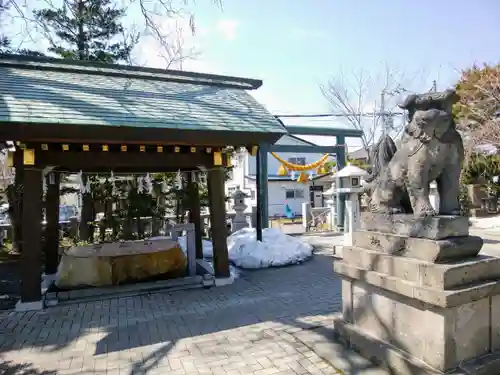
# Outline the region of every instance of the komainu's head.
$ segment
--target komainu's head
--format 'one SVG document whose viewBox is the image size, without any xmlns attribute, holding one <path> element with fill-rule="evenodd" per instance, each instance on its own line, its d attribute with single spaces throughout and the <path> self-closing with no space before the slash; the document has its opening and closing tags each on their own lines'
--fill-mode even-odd
<svg viewBox="0 0 500 375">
<path fill-rule="evenodd" d="M 458 100 L 459 98 L 454 89 L 450 89 L 442 92 L 432 92 L 421 94 L 414 94 L 407 96 L 403 102 L 398 106 L 403 109 L 408 110 L 409 114 L 409 120 L 412 121 L 413 117 L 417 111 L 422 110 L 424 111 L 432 109 L 440 110 L 452 114 L 452 107 Z"/>
<path fill-rule="evenodd" d="M 453 124 L 452 115 L 444 110 L 432 108 L 425 110 L 417 110 L 415 111 L 412 119 L 405 130 L 407 134 L 424 142 L 428 142 L 433 138 L 441 139 L 448 130 Z"/>
</svg>

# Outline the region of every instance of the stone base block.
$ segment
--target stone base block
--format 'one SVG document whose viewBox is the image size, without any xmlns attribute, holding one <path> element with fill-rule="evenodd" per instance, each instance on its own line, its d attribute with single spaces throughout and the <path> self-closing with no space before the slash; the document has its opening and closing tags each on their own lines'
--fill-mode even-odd
<svg viewBox="0 0 500 375">
<path fill-rule="evenodd" d="M 500 295 L 489 296 L 457 306 L 445 308 L 422 303 L 365 283 L 358 280 L 342 280 L 343 306 L 343 317 L 335 326 L 335 331 L 348 344 L 368 358 L 395 367 L 396 374 L 432 373 L 443 373 L 459 368 L 463 363 L 476 362 L 479 358 L 494 353 L 500 353 Z M 399 362 L 404 363 L 418 364 L 425 372 L 410 372 L 400 365 L 394 365 Z M 398 353 L 398 360 L 390 356 Z"/>
<path fill-rule="evenodd" d="M 422 361 L 409 355 L 405 352 L 392 345 L 356 328 L 355 326 L 346 322 L 339 317 L 334 322 L 335 337 L 341 342 L 366 358 L 370 359 L 371 362 L 389 370 L 390 374 L 403 375 L 443 375 L 447 374 L 460 375 L 498 375 L 500 366 L 500 351 L 489 353 L 479 358 L 461 363 L 454 369 L 444 372 L 437 369 L 433 368 Z"/>
<path fill-rule="evenodd" d="M 234 283 L 234 277 L 232 274 L 230 277 L 222 278 L 215 278 L 215 286 L 222 286 L 229 285 Z"/>
<path fill-rule="evenodd" d="M 15 311 L 20 312 L 36 311 L 43 310 L 44 306 L 43 302 L 41 299 L 40 301 L 26 302 L 19 301 L 17 302 L 15 307 Z"/>
<path fill-rule="evenodd" d="M 439 240 L 432 240 L 424 238 L 414 238 L 379 232 L 359 230 L 353 233 L 353 246 L 383 253 L 421 260 L 434 263 L 446 262 L 464 258 L 477 256 L 481 249 L 483 244 L 482 238 L 475 236 L 470 236 L 450 237 Z"/>
<path fill-rule="evenodd" d="M 334 257 L 339 258 L 343 258 L 344 246 L 342 245 L 334 245 Z"/>
<path fill-rule="evenodd" d="M 361 229 L 365 230 L 399 235 L 408 237 L 423 238 L 436 240 L 448 237 L 465 236 L 469 235 L 469 221 L 467 217 L 455 216 L 440 216 L 417 218 L 412 215 L 405 214 L 395 215 L 388 215 L 366 212 L 361 215 Z"/>
<path fill-rule="evenodd" d="M 407 282 L 413 283 L 419 286 L 437 289 L 443 291 L 479 282 L 494 281 L 500 279 L 500 258 L 483 255 L 471 258 L 440 264 L 426 262 L 418 259 L 408 258 L 401 256 L 394 256 L 387 254 L 356 247 L 344 247 L 343 254 L 343 261 L 350 266 L 398 278 Z M 428 247 L 432 247 L 431 243 Z"/>
<path fill-rule="evenodd" d="M 483 243 L 481 238 L 469 235 L 469 223 L 466 217 L 436 217 L 416 218 L 410 215 L 385 215 L 365 213 L 360 217 L 363 230 L 353 233 L 353 246 L 343 248 L 343 260 L 334 262 L 334 270 L 342 277 L 342 318 L 335 323 L 335 331 L 342 340 L 366 357 L 377 363 L 382 364 L 396 374 L 500 374 L 500 303 L 500 258 L 478 255 Z"/>
<path fill-rule="evenodd" d="M 482 299 L 488 296 L 500 294 L 500 280 L 488 281 L 465 285 L 446 290 L 424 286 L 393 276 L 352 266 L 343 260 L 334 262 L 334 271 L 344 279 L 349 280 L 359 280 L 364 283 L 398 295 L 403 299 L 417 303 L 430 305 L 445 308 L 455 307 Z"/>
</svg>

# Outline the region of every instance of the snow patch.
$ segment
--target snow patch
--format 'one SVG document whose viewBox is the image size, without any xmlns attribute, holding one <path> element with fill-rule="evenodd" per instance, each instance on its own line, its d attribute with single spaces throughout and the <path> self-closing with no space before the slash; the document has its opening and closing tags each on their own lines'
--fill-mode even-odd
<svg viewBox="0 0 500 375">
<path fill-rule="evenodd" d="M 203 257 L 206 258 L 212 258 L 213 256 L 213 251 L 212 242 L 207 240 L 202 240 L 203 253 Z M 179 243 L 185 254 L 187 251 L 187 243 L 186 236 L 181 236 L 177 238 Z"/>
<path fill-rule="evenodd" d="M 227 240 L 228 244 L 229 259 L 238 267 L 242 268 L 253 269 L 275 267 L 301 263 L 312 256 L 313 248 L 310 244 L 305 243 L 295 237 L 287 235 L 275 228 L 269 228 L 263 229 L 262 236 L 262 242 L 256 240 L 256 230 L 253 228 L 244 228 L 230 235 Z"/>
<path fill-rule="evenodd" d="M 312 256 L 313 248 L 310 244 L 306 243 L 295 237 L 287 235 L 275 228 L 269 228 L 263 229 L 262 237 L 262 242 L 256 240 L 256 230 L 253 228 L 244 228 L 230 235 L 227 240 L 229 259 L 235 266 L 246 269 L 254 269 L 283 266 L 301 263 Z M 211 241 L 203 240 L 203 252 L 204 258 L 209 259 L 213 258 L 213 249 Z M 186 237 L 182 236 L 177 239 L 183 250 L 186 251 Z M 238 271 L 234 270 L 235 277 Z"/>
<path fill-rule="evenodd" d="M 471 217 L 470 220 L 472 224 L 473 228 L 493 230 L 496 231 L 500 231 L 500 216 L 492 216 L 494 217 L 489 217 L 481 218 Z"/>
</svg>

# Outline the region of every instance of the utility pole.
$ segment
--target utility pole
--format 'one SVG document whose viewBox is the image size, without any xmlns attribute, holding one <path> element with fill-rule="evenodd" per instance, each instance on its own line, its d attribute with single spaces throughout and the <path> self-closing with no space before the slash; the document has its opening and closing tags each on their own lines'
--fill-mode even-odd
<svg viewBox="0 0 500 375">
<path fill-rule="evenodd" d="M 400 94 L 404 92 L 408 92 L 409 91 L 399 85 L 393 90 L 389 91 L 386 89 L 381 90 L 381 101 L 379 115 L 382 121 L 382 136 L 388 135 L 393 125 L 393 116 L 396 114 L 403 114 L 405 113 L 391 113 L 386 111 L 385 106 L 385 101 L 386 95 L 394 96 Z M 376 115 L 375 113 L 372 115 Z"/>
<path fill-rule="evenodd" d="M 384 88 L 381 92 L 381 93 L 380 114 L 382 123 L 382 136 L 386 136 L 388 132 L 387 129 L 386 125 L 387 121 L 386 122 L 385 103 L 385 97 L 386 91 Z"/>
</svg>

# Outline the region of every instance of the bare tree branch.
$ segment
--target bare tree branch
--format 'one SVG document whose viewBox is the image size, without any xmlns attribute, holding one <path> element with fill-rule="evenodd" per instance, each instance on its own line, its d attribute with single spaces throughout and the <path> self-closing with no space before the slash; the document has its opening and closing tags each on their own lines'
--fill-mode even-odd
<svg viewBox="0 0 500 375">
<path fill-rule="evenodd" d="M 142 38 L 153 37 L 159 45 L 158 55 L 165 62 L 163 67 L 168 68 L 176 65 L 181 67 L 186 60 L 195 59 L 200 55 L 193 47 L 188 47 L 185 38 L 187 34 L 195 35 L 196 27 L 194 12 L 190 7 L 195 4 L 195 0 L 116 0 L 116 5 L 126 10 L 128 17 L 137 19 L 131 25 L 127 25 L 128 35 L 122 36 L 132 42 L 139 34 L 142 43 Z M 22 29 L 22 40 L 20 44 L 27 43 L 37 45 L 41 36 L 48 41 L 51 46 L 56 43 L 46 28 L 32 16 L 34 9 L 47 8 L 56 9 L 73 0 L 0 0 L 9 3 L 12 9 L 10 16 L 12 22 Z M 180 26 L 180 22 L 172 29 L 165 28 L 164 25 L 172 20 L 181 21 L 188 26 Z M 222 9 L 222 0 L 208 0 L 216 6 Z"/>
<path fill-rule="evenodd" d="M 337 114 L 341 114 L 344 119 L 355 128 L 363 132 L 362 141 L 363 146 L 366 150 L 374 143 L 381 130 L 382 124 L 379 108 L 381 103 L 377 104 L 382 92 L 386 92 L 384 109 L 385 117 L 393 121 L 391 133 L 398 136 L 404 126 L 404 121 L 394 122 L 395 113 L 401 113 L 397 105 L 400 99 L 400 93 L 413 92 L 405 88 L 408 81 L 405 77 L 405 72 L 398 71 L 385 64 L 383 73 L 373 78 L 365 69 L 354 71 L 347 75 L 341 71 L 338 77 L 332 78 L 325 84 L 319 86 L 332 111 Z M 409 81 L 415 81 L 414 77 Z"/>
</svg>

